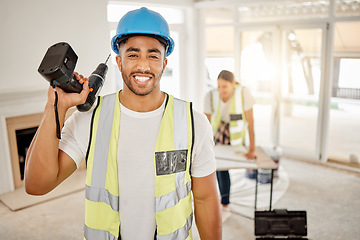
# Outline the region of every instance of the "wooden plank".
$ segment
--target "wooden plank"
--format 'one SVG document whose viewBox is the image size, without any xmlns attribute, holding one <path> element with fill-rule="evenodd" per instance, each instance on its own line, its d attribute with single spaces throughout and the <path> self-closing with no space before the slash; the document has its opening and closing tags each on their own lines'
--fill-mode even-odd
<svg viewBox="0 0 360 240">
<path fill-rule="evenodd" d="M 221 170 L 238 169 L 242 168 L 251 169 L 276 169 L 277 165 L 264 151 L 261 147 L 256 147 L 255 152 L 256 150 L 257 158 L 256 160 L 247 160 L 244 155 L 248 150 L 244 147 L 236 147 L 229 145 L 216 145 L 214 148 L 217 165 L 217 170 Z"/>
</svg>

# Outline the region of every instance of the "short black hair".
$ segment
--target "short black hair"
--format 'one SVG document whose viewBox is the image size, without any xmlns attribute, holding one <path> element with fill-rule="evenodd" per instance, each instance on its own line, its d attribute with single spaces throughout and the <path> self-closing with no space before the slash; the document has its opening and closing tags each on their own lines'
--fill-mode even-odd
<svg viewBox="0 0 360 240">
<path fill-rule="evenodd" d="M 135 33 L 131 34 L 123 35 L 116 40 L 116 43 L 118 47 L 118 49 L 120 49 L 120 45 L 124 43 L 130 38 L 134 36 L 145 36 L 154 38 L 160 42 L 164 47 L 165 49 L 165 53 L 166 53 L 169 46 L 169 45 L 168 41 L 164 38 L 158 35 L 152 34 L 146 34 Z"/>
</svg>

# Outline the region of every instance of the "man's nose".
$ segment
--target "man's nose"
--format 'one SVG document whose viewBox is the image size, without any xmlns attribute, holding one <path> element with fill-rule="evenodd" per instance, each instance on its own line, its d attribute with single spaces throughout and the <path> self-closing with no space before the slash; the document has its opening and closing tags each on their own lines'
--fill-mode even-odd
<svg viewBox="0 0 360 240">
<path fill-rule="evenodd" d="M 142 72 L 145 72 L 150 70 L 150 66 L 149 61 L 144 57 L 142 57 L 138 59 L 137 64 L 137 69 Z"/>
</svg>

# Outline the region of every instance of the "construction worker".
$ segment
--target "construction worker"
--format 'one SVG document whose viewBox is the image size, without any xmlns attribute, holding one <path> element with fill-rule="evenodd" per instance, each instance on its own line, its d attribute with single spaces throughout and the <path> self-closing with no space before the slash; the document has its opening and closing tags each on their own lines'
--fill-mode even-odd
<svg viewBox="0 0 360 240">
<path fill-rule="evenodd" d="M 175 98 L 160 90 L 160 80 L 167 63 L 167 57 L 173 51 L 174 43 L 170 36 L 168 24 L 161 15 L 146 8 L 129 11 L 119 22 L 116 34 L 112 40 L 112 48 L 117 55 L 116 61 L 123 78 L 123 90 L 101 97 L 89 112 L 75 112 L 67 121 L 62 130 L 62 137 L 60 141 L 56 138 L 55 120 L 53 104 L 55 100 L 53 88 L 49 88 L 48 99 L 44 112 L 42 121 L 30 146 L 26 160 L 25 181 L 26 190 L 29 194 L 40 195 L 48 193 L 74 172 L 85 158 L 87 165 L 87 172 L 85 194 L 85 214 L 84 239 L 192 239 L 192 220 L 194 216 L 201 239 L 221 239 L 221 219 L 216 186 L 215 163 L 211 126 L 204 115 L 193 110 L 190 103 Z M 64 125 L 65 112 L 71 107 L 84 103 L 89 92 L 88 79 L 76 73 L 77 80 L 84 83 L 82 93 L 66 93 L 57 87 L 60 125 Z"/>
<path fill-rule="evenodd" d="M 249 159 L 256 159 L 255 146 L 255 140 L 253 118 L 253 105 L 255 104 L 255 100 L 248 89 L 239 85 L 236 81 L 232 72 L 223 69 L 218 76 L 218 88 L 208 92 L 205 98 L 204 107 L 204 111 L 213 128 L 213 132 L 215 144 L 238 146 L 245 145 L 245 139 L 246 133 L 248 130 L 250 142 L 248 152 L 244 155 Z M 216 172 L 221 198 L 221 207 L 222 221 L 224 222 L 230 215 L 230 188 L 231 184 L 229 171 L 218 171 Z"/>
</svg>

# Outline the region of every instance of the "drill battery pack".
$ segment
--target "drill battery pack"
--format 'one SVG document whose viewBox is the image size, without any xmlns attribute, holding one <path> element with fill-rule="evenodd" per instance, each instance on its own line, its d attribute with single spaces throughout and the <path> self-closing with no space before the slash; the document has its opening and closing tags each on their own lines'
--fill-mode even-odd
<svg viewBox="0 0 360 240">
<path fill-rule="evenodd" d="M 302 237 L 307 236 L 307 222 L 306 211 L 289 211 L 285 209 L 275 209 L 271 211 L 255 211 L 255 236 L 261 236 L 257 239 L 265 240 L 266 239 L 298 239 L 304 240 L 308 239 Z M 287 238 L 276 238 L 281 236 Z"/>
<path fill-rule="evenodd" d="M 60 42 L 49 47 L 37 71 L 48 81 L 53 85 L 57 86 L 67 92 L 73 92 L 80 93 L 82 89 L 82 85 L 77 81 L 73 74 L 78 58 L 76 54 L 69 44 L 65 42 Z"/>
</svg>

